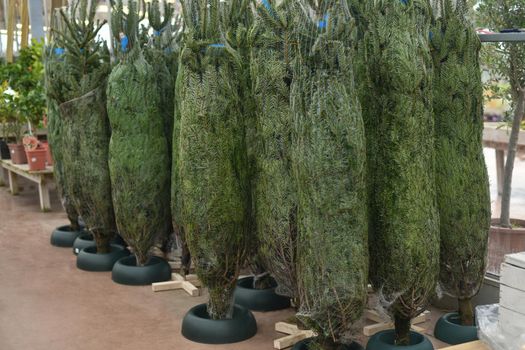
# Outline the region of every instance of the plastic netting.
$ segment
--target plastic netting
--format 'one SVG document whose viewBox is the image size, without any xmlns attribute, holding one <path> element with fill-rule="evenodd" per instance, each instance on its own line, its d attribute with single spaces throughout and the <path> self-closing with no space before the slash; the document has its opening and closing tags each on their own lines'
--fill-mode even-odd
<svg viewBox="0 0 525 350">
<path fill-rule="evenodd" d="M 299 319 L 319 333 L 318 343 L 350 343 L 355 335 L 357 322 L 362 314 L 366 303 L 368 275 L 366 170 L 365 134 L 361 110 L 354 81 L 352 57 L 352 34 L 353 24 L 346 1 L 329 0 L 325 1 L 298 1 L 300 8 L 295 15 L 300 16 L 295 27 L 299 55 L 295 64 L 291 95 L 294 131 L 293 148 L 293 165 L 297 183 L 299 204 L 298 280 L 300 296 Z"/>
<path fill-rule="evenodd" d="M 184 35 L 185 43 L 181 56 L 176 89 L 179 98 L 177 102 L 180 136 L 177 159 L 179 195 L 179 207 L 187 241 L 200 279 L 209 291 L 208 314 L 213 319 L 231 318 L 233 308 L 233 293 L 241 266 L 244 262 L 251 233 L 249 167 L 245 141 L 245 124 L 247 116 L 244 112 L 241 85 L 245 85 L 247 71 L 243 68 L 248 58 L 242 54 L 243 42 L 238 42 L 246 39 L 251 13 L 247 1 L 194 0 L 182 2 L 185 31 Z"/>
<path fill-rule="evenodd" d="M 488 238 L 491 217 L 489 183 L 483 152 L 482 136 L 483 130 L 483 90 L 479 57 L 481 45 L 474 28 L 466 17 L 467 7 L 464 1 L 459 1 L 455 4 L 450 0 L 441 0 L 436 11 L 438 15 L 432 28 L 431 46 L 434 64 L 434 108 L 436 136 L 436 171 L 437 194 L 440 217 L 441 251 L 439 280 L 442 291 L 456 298 L 468 300 L 477 294 L 483 281 L 486 265 Z M 472 308 L 469 315 L 462 315 L 462 321 L 475 321 Z"/>
<path fill-rule="evenodd" d="M 410 319 L 423 311 L 435 289 L 439 267 L 439 220 L 436 201 L 434 159 L 434 125 L 432 109 L 432 65 L 428 40 L 430 30 L 431 8 L 427 0 L 384 1 L 358 1 L 353 8 L 358 17 L 359 58 L 358 71 L 367 139 L 367 148 L 369 169 L 370 229 L 370 276 L 374 286 L 381 294 L 383 305 L 396 322 L 397 340 L 401 345 L 407 341 Z"/>
<path fill-rule="evenodd" d="M 107 108 L 112 131 L 109 147 L 109 165 L 116 222 L 120 234 L 132 248 L 137 260 L 137 265 L 142 266 L 147 262 L 150 250 L 159 236 L 165 235 L 171 226 L 170 211 L 170 160 L 166 135 L 164 117 L 160 112 L 160 95 L 157 85 L 157 78 L 152 67 L 143 56 L 142 50 L 137 46 L 130 45 L 122 54 L 120 62 L 114 67 L 108 79 L 107 96 Z M 130 38 L 137 34 L 132 26 L 135 8 L 133 6 L 127 15 L 112 17 L 112 21 L 123 21 L 128 30 L 125 34 Z"/>
</svg>

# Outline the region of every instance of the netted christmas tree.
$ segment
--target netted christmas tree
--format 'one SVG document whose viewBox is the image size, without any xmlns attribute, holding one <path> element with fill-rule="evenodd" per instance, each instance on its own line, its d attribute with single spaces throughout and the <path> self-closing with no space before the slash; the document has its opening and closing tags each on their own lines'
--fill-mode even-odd
<svg viewBox="0 0 525 350">
<path fill-rule="evenodd" d="M 329 0 L 325 1 L 299 1 L 301 9 L 296 13 L 301 17 L 295 27 L 297 44 L 301 53 L 295 65 L 291 96 L 294 117 L 293 164 L 298 188 L 299 212 L 298 279 L 301 303 L 298 318 L 318 333 L 317 343 L 309 348 L 334 349 L 340 344 L 349 344 L 353 339 L 356 323 L 362 315 L 367 299 L 368 268 L 365 134 L 360 105 L 354 82 L 351 43 L 353 25 L 346 1 Z"/>
<path fill-rule="evenodd" d="M 60 19 L 64 24 L 53 29 L 55 41 L 53 53 L 60 55 L 60 62 L 53 79 L 48 79 L 47 92 L 59 105 L 61 126 L 61 152 L 66 191 L 77 210 L 94 236 L 98 253 L 107 253 L 110 249 L 109 242 L 116 232 L 112 202 L 108 164 L 108 148 L 110 132 L 105 106 L 106 102 L 105 94 L 106 80 L 110 70 L 108 50 L 104 43 L 97 39 L 97 34 L 105 22 L 95 21 L 96 1 L 89 4 L 87 0 L 72 1 L 68 10 L 60 10 Z"/>
<path fill-rule="evenodd" d="M 296 270 L 297 258 L 297 194 L 292 172 L 291 154 L 293 123 L 290 101 L 290 87 L 293 79 L 292 68 L 294 53 L 297 49 L 293 35 L 293 9 L 297 10 L 291 1 L 286 1 L 278 5 L 273 1 L 267 1 L 257 5 L 257 15 L 255 27 L 257 39 L 251 58 L 251 71 L 257 119 L 256 124 L 256 173 L 254 179 L 254 197 L 256 213 L 258 251 L 263 264 L 275 279 L 278 284 L 277 293 L 296 299 L 294 304 L 298 305 L 297 274 Z"/>
<path fill-rule="evenodd" d="M 62 152 L 64 146 L 62 140 L 63 127 L 58 104 L 61 99 L 61 95 L 57 96 L 53 93 L 61 93 L 53 89 L 55 85 L 60 84 L 62 76 L 62 66 L 63 62 L 62 55 L 62 48 L 55 47 L 53 38 L 51 43 L 44 50 L 43 56 L 44 62 L 44 75 L 46 91 L 47 105 L 48 131 L 48 138 L 53 156 L 54 175 L 59 195 L 63 206 L 70 222 L 70 228 L 74 231 L 79 231 L 80 227 L 78 213 L 67 191 L 66 180 L 63 168 L 63 159 Z M 55 14 L 53 22 L 53 29 L 62 22 L 57 18 L 59 14 Z"/>
<path fill-rule="evenodd" d="M 383 305 L 395 322 L 397 345 L 409 345 L 410 320 L 423 311 L 435 289 L 439 267 L 439 220 L 436 203 L 434 157 L 434 125 L 432 109 L 432 65 L 428 40 L 430 30 L 431 8 L 427 0 L 415 0 L 395 1 L 376 0 L 353 2 L 359 23 L 359 77 L 362 100 L 368 143 L 370 195 L 370 275 L 373 285 L 382 297 Z"/>
<path fill-rule="evenodd" d="M 235 0 L 224 2 L 217 0 L 191 0 L 182 2 L 185 46 L 182 51 L 176 87 L 178 113 L 181 118 L 175 121 L 180 134 L 178 156 L 174 157 L 180 189 L 174 201 L 175 211 L 180 211 L 187 241 L 200 279 L 210 292 L 207 311 L 211 319 L 231 319 L 233 308 L 233 293 L 240 268 L 244 263 L 252 229 L 250 174 L 245 133 L 245 123 L 252 118 L 246 104 L 246 95 L 250 90 L 249 72 L 246 68 L 249 63 L 248 29 L 253 16 L 247 0 Z"/>
<path fill-rule="evenodd" d="M 119 233 L 132 248 L 135 255 L 137 267 L 147 264 L 150 249 L 159 235 L 165 234 L 170 223 L 169 216 L 169 179 L 170 169 L 168 147 L 165 133 L 163 116 L 160 112 L 160 96 L 153 68 L 145 59 L 138 41 L 139 7 L 136 1 L 129 1 L 127 14 L 120 0 L 113 8 L 112 17 L 112 26 L 116 41 L 116 45 L 120 47 L 119 62 L 113 69 L 108 80 L 107 94 L 108 98 L 107 105 L 112 132 L 109 148 L 109 164 L 116 220 Z"/>
<path fill-rule="evenodd" d="M 437 18 L 432 29 L 432 52 L 434 63 L 434 106 L 436 141 L 436 172 L 437 194 L 440 216 L 441 250 L 439 283 L 443 291 L 459 300 L 459 312 L 462 325 L 474 325 L 474 318 L 471 298 L 477 294 L 481 286 L 485 274 L 488 237 L 491 216 L 488 174 L 484 160 L 482 140 L 483 128 L 483 91 L 479 58 L 481 44 L 474 28 L 467 18 L 468 7 L 465 1 L 440 0 L 436 7 Z"/>
</svg>

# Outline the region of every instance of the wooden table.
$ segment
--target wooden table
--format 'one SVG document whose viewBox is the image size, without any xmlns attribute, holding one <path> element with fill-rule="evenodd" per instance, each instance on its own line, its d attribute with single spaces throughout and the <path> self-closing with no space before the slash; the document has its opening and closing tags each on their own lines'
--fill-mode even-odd
<svg viewBox="0 0 525 350">
<path fill-rule="evenodd" d="M 37 171 L 29 171 L 29 164 L 14 164 L 9 160 L 0 160 L 2 169 L 2 176 L 5 180 L 4 174 L 7 173 L 10 191 L 12 195 L 17 195 L 19 191 L 18 181 L 18 176 L 21 176 L 38 184 L 40 203 L 41 210 L 45 212 L 51 209 L 49 192 L 51 183 L 53 182 L 53 166 L 48 166 L 45 170 Z"/>
</svg>

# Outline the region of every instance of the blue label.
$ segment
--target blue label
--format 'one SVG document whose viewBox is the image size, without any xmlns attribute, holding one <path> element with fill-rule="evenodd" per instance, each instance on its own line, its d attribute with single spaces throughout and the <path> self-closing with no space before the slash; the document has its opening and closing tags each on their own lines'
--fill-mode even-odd
<svg viewBox="0 0 525 350">
<path fill-rule="evenodd" d="M 121 46 L 121 50 L 122 52 L 126 52 L 128 48 L 129 41 L 128 37 L 124 35 L 121 39 L 120 42 Z"/>
<path fill-rule="evenodd" d="M 64 54 L 65 53 L 65 49 L 64 48 L 56 47 L 58 48 L 54 48 L 54 51 L 53 49 L 55 55 L 60 56 Z"/>
<path fill-rule="evenodd" d="M 158 31 L 154 30 L 154 35 L 156 36 L 160 36 L 161 35 L 161 31 Z"/>
<path fill-rule="evenodd" d="M 217 43 L 215 44 L 210 44 L 209 47 L 216 48 L 223 48 L 226 46 L 223 44 Z"/>
<path fill-rule="evenodd" d="M 321 29 L 323 29 L 327 27 L 328 20 L 330 15 L 326 14 L 322 17 L 324 18 L 318 22 L 318 27 Z"/>
<path fill-rule="evenodd" d="M 409 4 L 408 3 L 408 0 L 401 0 L 399 1 L 405 5 Z"/>
</svg>

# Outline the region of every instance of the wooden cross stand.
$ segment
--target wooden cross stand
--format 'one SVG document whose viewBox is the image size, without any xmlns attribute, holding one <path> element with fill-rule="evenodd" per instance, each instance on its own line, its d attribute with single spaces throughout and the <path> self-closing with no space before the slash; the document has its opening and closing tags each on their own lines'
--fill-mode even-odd
<svg viewBox="0 0 525 350">
<path fill-rule="evenodd" d="M 369 309 L 365 311 L 365 318 L 377 323 L 363 327 L 363 334 L 366 336 L 371 336 L 381 331 L 394 328 L 393 322 L 389 321 L 385 321 L 383 317 L 377 312 Z M 426 331 L 424 329 L 415 325 L 423 323 L 427 321 L 431 311 L 426 310 L 420 315 L 416 317 L 412 320 L 412 324 L 411 329 L 418 332 L 423 333 Z"/>
<path fill-rule="evenodd" d="M 152 286 L 152 290 L 155 292 L 173 290 L 182 289 L 190 295 L 194 297 L 201 295 L 201 283 L 197 276 L 198 275 L 187 275 L 185 279 L 182 275 L 176 273 L 172 273 L 172 281 L 153 283 Z"/>
<path fill-rule="evenodd" d="M 284 322 L 277 322 L 275 325 L 275 330 L 278 332 L 288 334 L 287 336 L 274 340 L 274 349 L 284 349 L 290 347 L 294 345 L 298 342 L 304 339 L 313 337 L 317 334 L 310 330 L 302 330 L 298 329 L 297 325 L 292 324 Z"/>
</svg>

